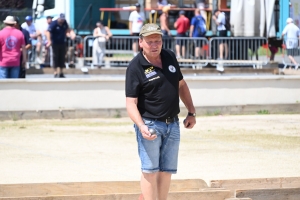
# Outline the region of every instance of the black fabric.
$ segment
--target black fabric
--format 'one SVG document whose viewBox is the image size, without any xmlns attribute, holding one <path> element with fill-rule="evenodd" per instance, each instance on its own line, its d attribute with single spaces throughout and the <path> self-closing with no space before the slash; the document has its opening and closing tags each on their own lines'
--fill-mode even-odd
<svg viewBox="0 0 300 200">
<path fill-rule="evenodd" d="M 179 106 L 179 81 L 183 79 L 183 77 L 178 63 L 174 53 L 171 51 L 166 49 L 162 49 L 161 54 L 162 64 L 163 68 L 156 67 L 151 64 L 146 60 L 141 52 L 130 62 L 128 67 L 126 71 L 126 83 L 125 85 L 126 97 L 138 98 L 138 103 L 137 107 L 142 117 L 157 119 L 162 118 L 173 117 L 177 115 L 180 111 Z"/>
<path fill-rule="evenodd" d="M 66 49 L 65 44 L 52 44 L 53 54 L 54 68 L 61 67 L 59 68 L 64 68 L 65 66 L 65 59 Z"/>
</svg>

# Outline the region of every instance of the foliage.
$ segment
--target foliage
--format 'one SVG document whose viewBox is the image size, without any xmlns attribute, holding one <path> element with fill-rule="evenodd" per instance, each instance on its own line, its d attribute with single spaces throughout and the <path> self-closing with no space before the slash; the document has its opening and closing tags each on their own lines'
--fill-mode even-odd
<svg viewBox="0 0 300 200">
<path fill-rule="evenodd" d="M 5 26 L 4 23 L 0 22 L 0 29 L 1 31 L 4 27 Z"/>
</svg>

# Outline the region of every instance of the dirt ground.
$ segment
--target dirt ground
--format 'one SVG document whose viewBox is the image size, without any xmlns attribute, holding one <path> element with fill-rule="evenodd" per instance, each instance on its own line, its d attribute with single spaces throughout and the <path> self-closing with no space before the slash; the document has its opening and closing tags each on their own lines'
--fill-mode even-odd
<svg viewBox="0 0 300 200">
<path fill-rule="evenodd" d="M 140 180 L 140 167 L 135 136 L 131 120 L 127 118 L 112 118 L 110 119 L 86 119 L 64 120 L 42 120 L 0 121 L 0 184 L 9 183 L 72 182 L 103 181 L 121 181 Z M 300 115 L 250 115 L 245 116 L 216 116 L 198 117 L 196 126 L 191 130 L 181 128 L 181 142 L 179 159 L 178 174 L 174 175 L 172 179 L 202 179 L 206 181 L 220 179 L 264 178 L 279 177 L 300 177 Z"/>
</svg>

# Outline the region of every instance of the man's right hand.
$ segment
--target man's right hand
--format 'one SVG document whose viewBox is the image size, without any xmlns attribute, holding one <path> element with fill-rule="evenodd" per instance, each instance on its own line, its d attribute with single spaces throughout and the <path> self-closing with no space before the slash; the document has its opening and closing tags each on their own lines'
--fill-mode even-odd
<svg viewBox="0 0 300 200">
<path fill-rule="evenodd" d="M 144 125 L 142 125 L 138 128 L 140 128 L 140 133 L 142 134 L 143 138 L 147 139 L 148 140 L 155 140 L 157 137 L 156 133 L 155 135 L 151 135 L 150 131 L 149 133 L 148 125 L 147 127 L 144 123 Z"/>
</svg>

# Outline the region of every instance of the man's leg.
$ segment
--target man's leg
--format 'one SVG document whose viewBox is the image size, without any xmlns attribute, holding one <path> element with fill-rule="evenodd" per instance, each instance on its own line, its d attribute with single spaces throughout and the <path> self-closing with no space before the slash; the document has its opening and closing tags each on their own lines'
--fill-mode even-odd
<svg viewBox="0 0 300 200">
<path fill-rule="evenodd" d="M 10 67 L 9 70 L 9 77 L 7 78 L 19 78 L 20 66 L 16 66 L 18 67 Z"/>
<path fill-rule="evenodd" d="M 221 59 L 223 59 L 224 49 L 224 44 L 222 43 L 220 43 L 219 48 L 219 54 L 220 52 L 219 57 Z"/>
<path fill-rule="evenodd" d="M 176 49 L 176 54 L 177 58 L 180 58 L 181 57 L 180 50 L 180 45 L 178 44 L 177 43 L 175 47 Z"/>
<path fill-rule="evenodd" d="M 163 172 L 159 172 L 158 174 L 157 181 L 157 194 L 158 200 L 167 200 L 167 198 L 170 186 L 172 173 Z"/>
<path fill-rule="evenodd" d="M 291 62 L 295 65 L 297 65 L 297 63 L 292 55 L 288 55 L 289 58 Z"/>
<path fill-rule="evenodd" d="M 143 196 L 145 200 L 156 200 L 157 192 L 157 180 L 158 172 L 154 173 L 142 173 L 141 178 L 141 188 Z"/>
<path fill-rule="evenodd" d="M 200 47 L 196 47 L 195 50 L 195 58 L 197 58 L 197 60 L 200 56 Z"/>
<path fill-rule="evenodd" d="M 135 40 L 132 45 L 133 53 L 134 56 L 136 56 L 138 52 L 137 42 Z"/>
<path fill-rule="evenodd" d="M 0 79 L 6 79 L 8 75 L 8 72 L 7 67 L 0 67 Z"/>
<path fill-rule="evenodd" d="M 185 58 L 185 45 L 183 43 L 182 48 L 182 57 Z"/>
</svg>

